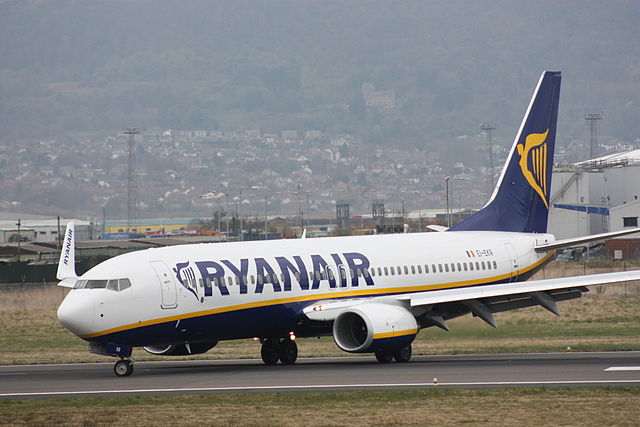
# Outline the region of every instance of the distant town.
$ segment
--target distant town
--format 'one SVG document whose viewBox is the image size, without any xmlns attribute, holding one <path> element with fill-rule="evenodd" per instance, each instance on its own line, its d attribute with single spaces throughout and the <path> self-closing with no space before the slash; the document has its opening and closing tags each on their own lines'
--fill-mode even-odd
<svg viewBox="0 0 640 427">
<path fill-rule="evenodd" d="M 468 166 L 461 162 L 444 166 L 438 156 L 425 149 L 371 146 L 350 135 L 330 135 L 314 130 L 300 132 L 292 130 L 274 134 L 263 133 L 259 130 L 236 132 L 197 130 L 166 130 L 159 132 L 143 132 L 135 137 L 135 152 L 133 182 L 137 218 L 188 216 L 212 217 L 218 210 L 223 216 L 232 214 L 248 218 L 271 216 L 296 217 L 301 210 L 305 217 L 335 217 L 336 202 L 349 203 L 351 215 L 371 214 L 373 201 L 384 203 L 386 215 L 399 215 L 403 212 L 446 208 L 445 179 L 450 175 L 450 207 L 454 210 L 483 205 L 490 188 L 491 174 L 486 166 L 488 157 L 484 135 L 480 134 L 457 142 L 477 152 L 477 165 Z M 117 134 L 100 141 L 89 139 L 18 141 L 0 147 L 0 209 L 6 211 L 57 214 L 87 218 L 128 219 L 128 152 L 127 135 Z M 501 163 L 506 155 L 502 147 L 494 145 L 495 165 Z"/>
</svg>

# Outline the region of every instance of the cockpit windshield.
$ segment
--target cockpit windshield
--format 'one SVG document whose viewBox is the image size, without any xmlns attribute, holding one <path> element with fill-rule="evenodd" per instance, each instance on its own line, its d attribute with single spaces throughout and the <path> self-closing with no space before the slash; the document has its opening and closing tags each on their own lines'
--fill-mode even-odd
<svg viewBox="0 0 640 427">
<path fill-rule="evenodd" d="M 132 286 L 131 285 L 130 280 L 126 278 L 122 279 L 98 280 L 80 280 L 75 283 L 74 289 L 104 289 L 104 288 L 119 292 Z"/>
</svg>

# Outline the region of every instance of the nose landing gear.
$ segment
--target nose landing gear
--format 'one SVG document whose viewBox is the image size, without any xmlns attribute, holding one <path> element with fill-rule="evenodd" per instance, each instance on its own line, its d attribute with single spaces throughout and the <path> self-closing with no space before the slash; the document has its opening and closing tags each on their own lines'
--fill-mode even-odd
<svg viewBox="0 0 640 427">
<path fill-rule="evenodd" d="M 120 360 L 115 363 L 114 370 L 115 375 L 119 377 L 125 377 L 130 376 L 133 372 L 133 361 L 129 359 L 132 353 L 132 347 L 113 343 L 89 343 L 89 351 L 94 354 L 107 356 L 118 357 Z"/>
<path fill-rule="evenodd" d="M 121 359 L 115 363 L 114 368 L 114 372 L 116 376 L 121 377 L 125 377 L 130 376 L 133 372 L 134 368 L 132 360 L 126 359 Z"/>
</svg>

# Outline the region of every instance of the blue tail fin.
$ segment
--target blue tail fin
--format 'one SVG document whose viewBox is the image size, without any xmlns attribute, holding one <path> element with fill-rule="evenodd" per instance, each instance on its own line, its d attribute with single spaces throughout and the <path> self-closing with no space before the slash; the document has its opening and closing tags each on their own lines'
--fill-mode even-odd
<svg viewBox="0 0 640 427">
<path fill-rule="evenodd" d="M 473 230 L 528 232 L 544 233 L 547 229 L 549 194 L 551 183 L 561 76 L 559 71 L 544 71 L 541 76 L 498 182 L 489 202 L 482 209 L 458 224 L 450 228 L 450 231 Z"/>
</svg>

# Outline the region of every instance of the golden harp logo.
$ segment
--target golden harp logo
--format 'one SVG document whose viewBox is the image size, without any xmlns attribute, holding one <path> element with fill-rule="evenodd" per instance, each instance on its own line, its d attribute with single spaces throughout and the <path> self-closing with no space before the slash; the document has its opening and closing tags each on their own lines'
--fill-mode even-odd
<svg viewBox="0 0 640 427">
<path fill-rule="evenodd" d="M 546 138 L 549 130 L 547 129 L 544 133 L 538 134 L 533 133 L 527 136 L 524 145 L 520 144 L 517 145 L 517 151 L 520 156 L 519 165 L 524 177 L 532 188 L 539 194 L 548 210 L 547 196 L 547 149 Z"/>
</svg>

